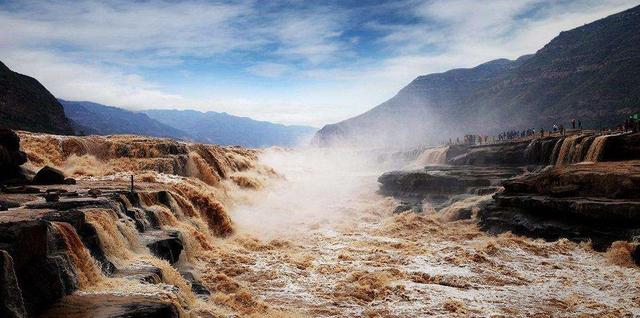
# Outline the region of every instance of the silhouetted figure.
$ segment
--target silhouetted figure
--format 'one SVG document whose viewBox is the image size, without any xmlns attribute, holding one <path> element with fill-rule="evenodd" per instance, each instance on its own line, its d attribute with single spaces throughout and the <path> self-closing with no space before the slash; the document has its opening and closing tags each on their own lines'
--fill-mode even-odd
<svg viewBox="0 0 640 318">
<path fill-rule="evenodd" d="M 581 131 L 582 129 L 582 125 L 580 120 L 578 120 L 578 127 Z"/>
<path fill-rule="evenodd" d="M 572 129 L 576 130 L 574 129 L 576 129 L 576 120 L 574 119 L 572 119 Z"/>
<path fill-rule="evenodd" d="M 544 128 L 540 128 L 540 137 L 543 138 L 544 136 Z"/>
<path fill-rule="evenodd" d="M 560 128 L 560 133 L 563 137 L 565 133 L 565 130 L 563 124 L 561 124 L 559 130 Z"/>
</svg>

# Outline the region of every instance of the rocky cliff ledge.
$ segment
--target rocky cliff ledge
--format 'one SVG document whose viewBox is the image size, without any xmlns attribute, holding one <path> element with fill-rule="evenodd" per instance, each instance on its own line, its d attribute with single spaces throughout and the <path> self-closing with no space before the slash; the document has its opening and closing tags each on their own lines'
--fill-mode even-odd
<svg viewBox="0 0 640 318">
<path fill-rule="evenodd" d="M 553 240 L 567 238 L 578 241 L 590 241 L 595 249 L 604 250 L 613 242 L 619 240 L 636 242 L 640 229 L 640 134 L 597 135 L 587 133 L 568 136 L 556 136 L 516 142 L 475 146 L 459 145 L 427 149 L 415 161 L 426 166 L 421 169 L 385 173 L 378 180 L 381 184 L 380 193 L 398 198 L 401 202 L 396 212 L 411 210 L 422 211 L 426 205 L 443 215 L 443 219 L 448 220 L 475 217 L 482 229 L 493 233 L 510 232 Z"/>
</svg>

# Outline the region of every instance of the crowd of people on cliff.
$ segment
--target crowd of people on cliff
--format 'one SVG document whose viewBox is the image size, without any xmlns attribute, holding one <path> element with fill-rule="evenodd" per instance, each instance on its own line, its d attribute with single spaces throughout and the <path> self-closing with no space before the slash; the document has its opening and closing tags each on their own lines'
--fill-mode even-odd
<svg viewBox="0 0 640 318">
<path fill-rule="evenodd" d="M 468 134 L 463 137 L 462 142 L 459 137 L 454 141 L 450 138 L 448 142 L 443 143 L 448 145 L 457 144 L 484 144 L 496 142 L 501 142 L 519 139 L 530 138 L 550 136 L 556 134 L 563 136 L 568 132 L 563 123 L 558 124 L 554 124 L 550 130 L 546 130 L 542 127 L 539 129 L 531 128 L 523 130 L 507 130 L 500 133 L 496 136 Z M 615 130 L 623 132 L 640 132 L 640 120 L 638 114 L 636 114 L 626 119 L 624 123 L 616 127 Z M 571 131 L 581 132 L 583 128 L 581 120 L 571 119 Z M 612 131 L 610 128 L 606 131 Z"/>
</svg>

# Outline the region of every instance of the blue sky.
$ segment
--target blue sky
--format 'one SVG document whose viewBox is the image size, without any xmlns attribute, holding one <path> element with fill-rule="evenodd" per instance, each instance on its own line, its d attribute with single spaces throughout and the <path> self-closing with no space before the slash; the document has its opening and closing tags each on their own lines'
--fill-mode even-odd
<svg viewBox="0 0 640 318">
<path fill-rule="evenodd" d="M 161 108 L 176 108 L 220 111 L 287 124 L 306 124 L 318 127 L 359 114 L 386 100 L 417 76 L 459 67 L 470 67 L 495 58 L 513 58 L 536 51 L 559 33 L 639 4 L 637 0 L 599 0 L 565 1 L 559 0 L 481 1 L 468 0 L 332 1 L 23 1 L 0 1 L 0 59 L 16 71 L 36 77 L 56 96 L 72 100 L 85 100 L 132 109 Z"/>
</svg>

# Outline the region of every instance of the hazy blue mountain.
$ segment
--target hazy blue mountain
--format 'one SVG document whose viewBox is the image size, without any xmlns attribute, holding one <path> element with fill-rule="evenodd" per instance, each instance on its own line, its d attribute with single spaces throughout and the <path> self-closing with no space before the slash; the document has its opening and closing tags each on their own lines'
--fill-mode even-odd
<svg viewBox="0 0 640 318">
<path fill-rule="evenodd" d="M 74 134 L 73 123 L 66 118 L 62 106 L 48 90 L 34 78 L 14 72 L 0 61 L 0 127 L 37 132 L 41 132 L 57 134 Z"/>
<path fill-rule="evenodd" d="M 629 115 L 640 111 L 640 6 L 639 6 L 572 30 L 563 32 L 536 53 L 513 61 L 504 59 L 492 61 L 470 69 L 456 69 L 445 72 L 418 77 L 389 100 L 363 114 L 339 123 L 325 126 L 314 136 L 314 142 L 323 146 L 343 142 L 351 144 L 380 146 L 436 143 L 468 133 L 481 134 L 495 133 L 505 129 L 548 128 L 555 123 L 569 123 L 572 118 L 580 119 L 585 127 L 599 128 L 619 124 Z"/>
<path fill-rule="evenodd" d="M 259 147 L 276 145 L 283 146 L 294 146 L 310 138 L 317 129 L 306 126 L 290 126 L 263 121 L 254 120 L 250 118 L 234 116 L 226 113 L 211 112 L 202 112 L 190 110 L 164 110 L 156 109 L 143 112 L 159 122 L 175 127 L 190 134 L 195 141 L 225 145 L 240 145 L 250 147 Z"/>
<path fill-rule="evenodd" d="M 59 99 L 60 103 L 64 106 L 64 111 L 67 116 L 80 126 L 76 130 L 85 134 L 97 134 L 101 135 L 118 134 L 131 134 L 160 137 L 167 137 L 179 139 L 190 139 L 189 134 L 170 126 L 159 122 L 151 118 L 144 113 L 134 112 L 119 108 L 85 101 L 68 101 Z"/>
</svg>

